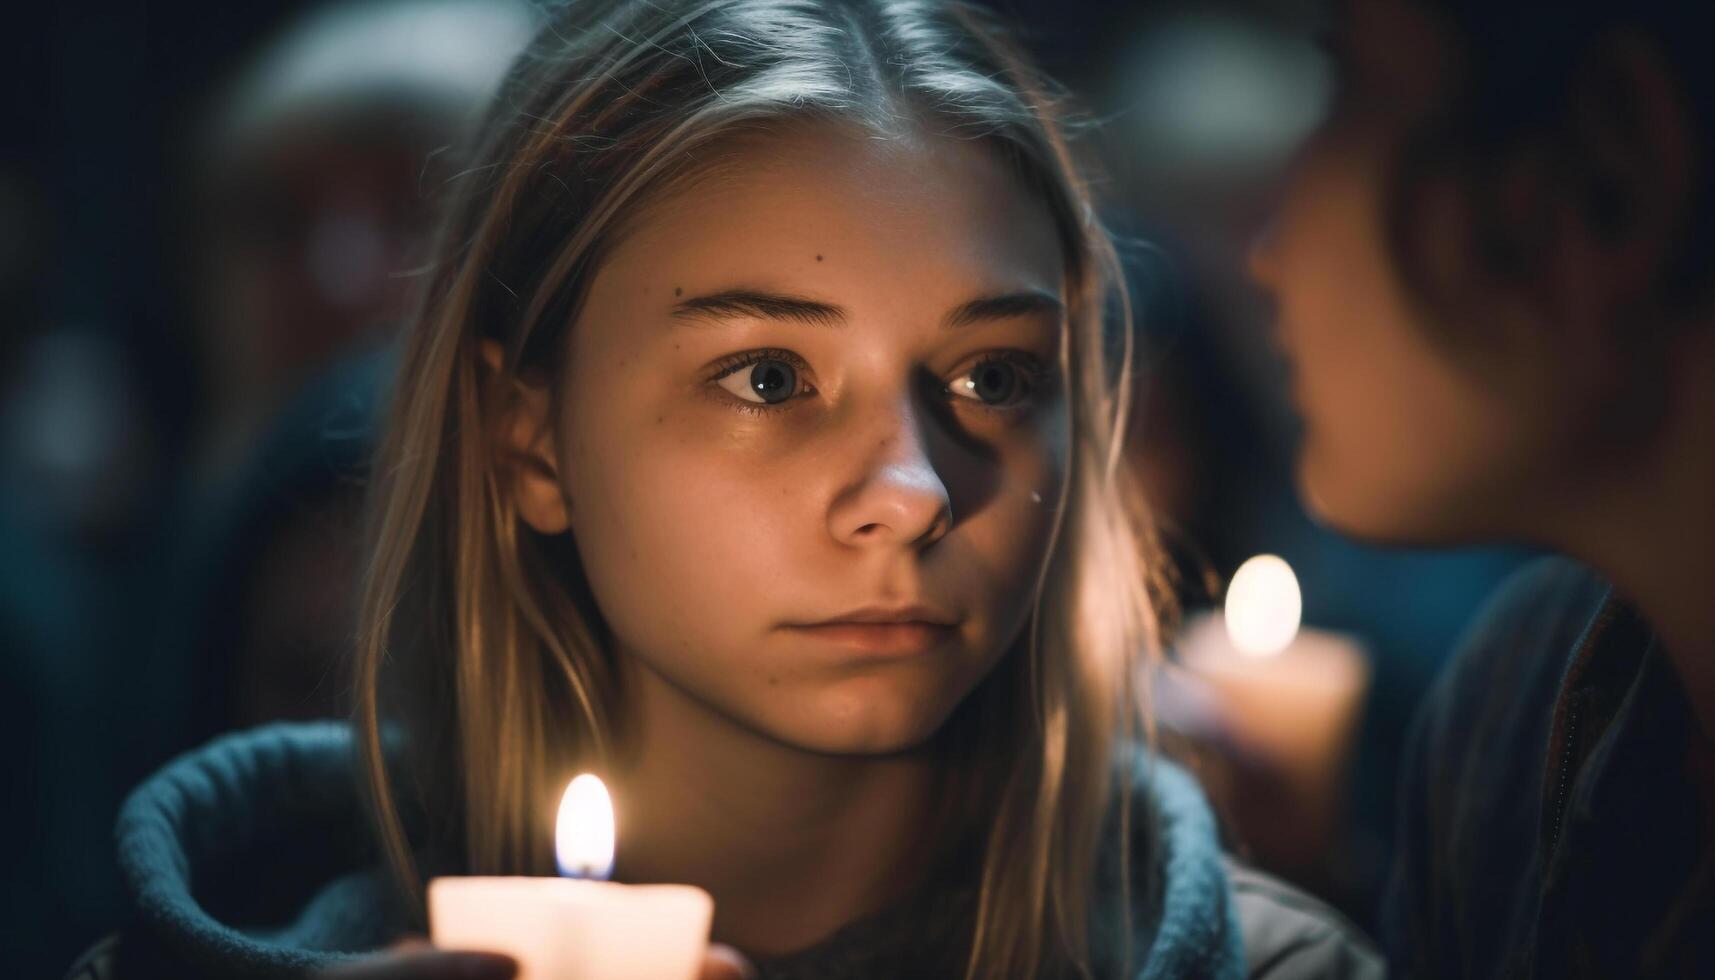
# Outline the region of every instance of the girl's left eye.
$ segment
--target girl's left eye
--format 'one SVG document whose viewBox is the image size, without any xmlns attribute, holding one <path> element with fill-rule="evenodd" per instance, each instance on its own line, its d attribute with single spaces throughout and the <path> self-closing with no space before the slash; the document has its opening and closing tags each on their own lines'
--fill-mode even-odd
<svg viewBox="0 0 1715 980">
<path fill-rule="evenodd" d="M 954 396 L 976 401 L 992 408 L 1006 408 L 1015 406 L 1026 400 L 1044 381 L 1044 369 L 1033 357 L 1020 353 L 1004 353 L 986 356 L 948 384 L 947 391 Z"/>
</svg>

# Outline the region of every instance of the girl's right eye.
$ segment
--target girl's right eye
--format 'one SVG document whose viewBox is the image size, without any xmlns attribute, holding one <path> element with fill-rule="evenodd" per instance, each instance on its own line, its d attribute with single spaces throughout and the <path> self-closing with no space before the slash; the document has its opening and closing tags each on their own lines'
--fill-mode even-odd
<svg viewBox="0 0 1715 980">
<path fill-rule="evenodd" d="M 727 361 L 712 380 L 723 389 L 748 404 L 744 407 L 750 410 L 760 410 L 781 404 L 813 390 L 802 380 L 802 361 L 788 351 L 764 350 L 737 355 Z"/>
</svg>

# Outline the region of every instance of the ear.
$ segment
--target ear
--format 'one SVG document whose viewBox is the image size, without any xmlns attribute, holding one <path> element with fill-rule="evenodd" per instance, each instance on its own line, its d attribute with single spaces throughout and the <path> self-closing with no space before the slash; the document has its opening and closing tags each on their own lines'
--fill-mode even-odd
<svg viewBox="0 0 1715 980">
<path fill-rule="evenodd" d="M 550 416 L 551 400 L 546 388 L 512 378 L 507 385 L 496 430 L 497 466 L 501 469 L 503 492 L 508 492 L 520 517 L 538 532 L 547 535 L 561 534 L 570 528 L 570 505 L 559 478 L 559 464 Z M 486 370 L 498 375 L 503 371 L 504 353 L 498 341 L 481 340 L 480 353 Z"/>
<path fill-rule="evenodd" d="M 1626 33 L 1601 44 L 1578 72 L 1568 99 L 1568 143 L 1553 229 L 1561 244 L 1553 250 L 1549 284 L 1564 301 L 1563 316 L 1595 318 L 1591 325 L 1603 333 L 1625 320 L 1633 344 L 1639 322 L 1661 304 L 1660 292 L 1676 253 L 1695 190 L 1694 121 L 1685 93 L 1670 73 L 1665 55 L 1643 36 Z"/>
</svg>

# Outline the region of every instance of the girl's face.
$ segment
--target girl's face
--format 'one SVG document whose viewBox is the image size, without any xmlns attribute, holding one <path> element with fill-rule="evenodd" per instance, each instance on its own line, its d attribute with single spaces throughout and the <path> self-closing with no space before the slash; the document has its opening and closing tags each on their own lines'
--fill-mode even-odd
<svg viewBox="0 0 1715 980">
<path fill-rule="evenodd" d="M 1275 220 L 1252 254 L 1253 271 L 1278 299 L 1278 340 L 1292 364 L 1292 395 L 1306 425 L 1298 476 L 1307 504 L 1320 516 L 1348 532 L 1382 540 L 1433 543 L 1531 533 L 1531 517 L 1522 502 L 1540 499 L 1567 468 L 1570 433 L 1590 397 L 1564 369 L 1568 361 L 1506 291 L 1484 283 L 1470 247 L 1471 201 L 1459 186 L 1428 184 L 1408 230 L 1432 280 L 1482 289 L 1478 300 L 1461 305 L 1483 321 L 1451 324 L 1427 314 L 1399 274 L 1386 224 L 1401 156 L 1411 135 L 1449 102 L 1456 83 L 1451 35 L 1427 10 L 1407 0 L 1354 0 L 1345 4 L 1335 45 L 1342 64 L 1342 98 L 1291 169 Z"/>
<path fill-rule="evenodd" d="M 1059 380 L 1064 262 L 1049 210 L 982 144 L 932 137 L 884 140 L 819 127 L 736 150 L 718 173 L 648 210 L 604 261 L 571 334 L 553 466 L 565 511 L 539 496 L 524 516 L 544 532 L 570 527 L 597 602 L 634 677 L 778 742 L 824 753 L 884 753 L 913 747 L 931 734 L 1022 633 L 1062 485 L 1070 430 Z"/>
</svg>

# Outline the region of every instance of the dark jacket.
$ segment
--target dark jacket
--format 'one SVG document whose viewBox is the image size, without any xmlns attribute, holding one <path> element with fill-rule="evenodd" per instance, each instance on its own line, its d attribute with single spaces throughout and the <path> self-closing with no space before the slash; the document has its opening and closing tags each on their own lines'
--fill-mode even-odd
<svg viewBox="0 0 1715 980">
<path fill-rule="evenodd" d="M 1382 938 L 1396 975 L 1416 977 L 1715 977 L 1715 894 L 1708 812 L 1686 767 L 1702 748 L 1685 693 L 1646 625 L 1602 580 L 1570 562 L 1554 559 L 1529 567 L 1503 588 L 1429 697 L 1414 729 L 1402 775 L 1400 832 L 1395 870 L 1382 913 Z"/>
<path fill-rule="evenodd" d="M 369 848 L 352 774 L 352 739 L 343 724 L 278 725 L 224 738 L 176 761 L 133 793 L 116 825 L 119 862 L 134 903 L 135 920 L 123 933 L 93 950 L 72 972 L 78 980 L 126 980 L 154 977 L 294 978 L 385 944 L 407 930 L 410 916 L 395 902 Z M 1191 777 L 1165 761 L 1151 761 L 1139 772 L 1137 824 L 1157 845 L 1128 872 L 1147 912 L 1134 924 L 1134 943 L 1148 954 L 1136 976 L 1150 978 L 1379 977 L 1379 959 L 1338 915 L 1270 878 L 1229 864 L 1220 850 L 1214 819 Z M 805 952 L 762 965 L 763 977 L 835 980 L 901 975 L 876 966 L 891 940 L 922 923 L 900 923 L 916 913 L 895 910 L 855 925 Z"/>
</svg>

